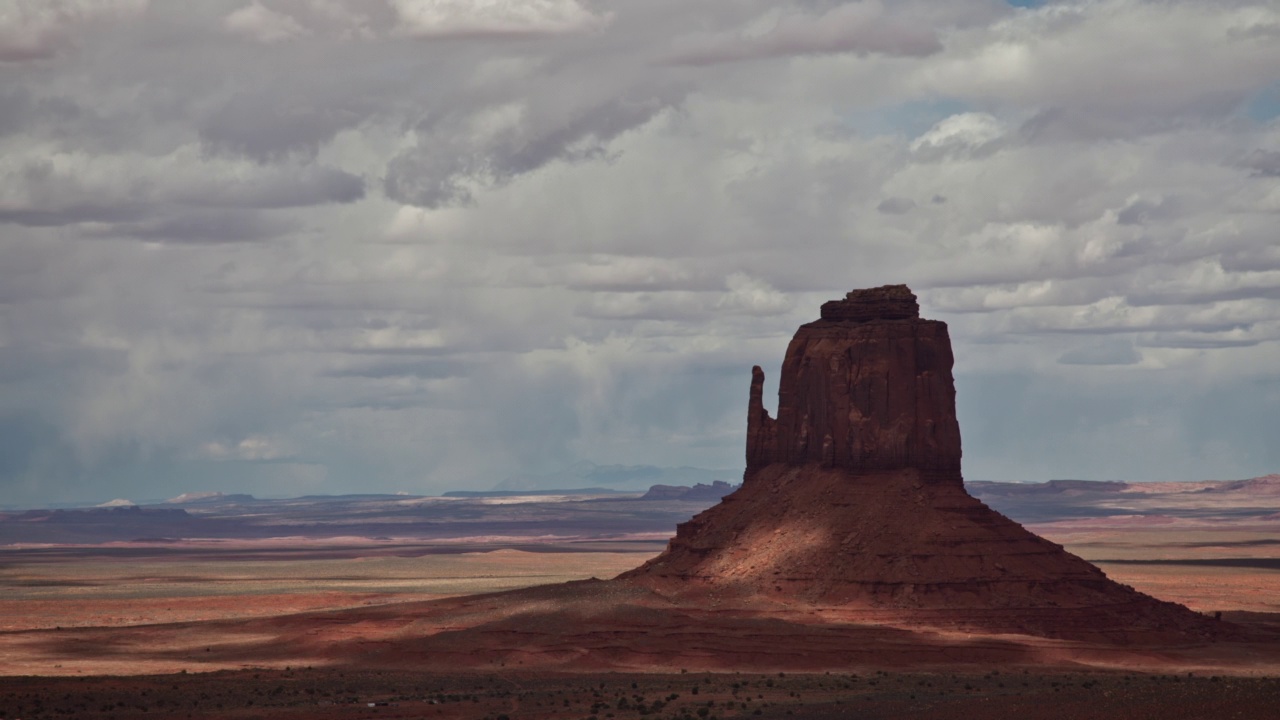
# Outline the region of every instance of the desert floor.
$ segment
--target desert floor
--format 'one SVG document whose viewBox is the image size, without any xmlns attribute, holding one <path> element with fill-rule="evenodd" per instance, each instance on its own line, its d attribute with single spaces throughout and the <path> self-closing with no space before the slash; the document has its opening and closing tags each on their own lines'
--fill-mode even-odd
<svg viewBox="0 0 1280 720">
<path fill-rule="evenodd" d="M 87 627 L 110 627 L 260 617 L 307 611 L 342 609 L 490 592 L 596 577 L 607 579 L 659 553 L 665 543 L 654 541 L 626 543 L 593 542 L 568 544 L 522 545 L 536 550 L 515 549 L 499 543 L 493 546 L 324 541 L 300 541 L 288 544 L 272 540 L 171 544 L 161 547 L 120 543 L 108 546 L 40 548 L 0 551 L 0 580 L 6 590 L 0 600 L 0 631 Z M 14 656 L 0 656 L 0 672 L 8 672 Z"/>
<path fill-rule="evenodd" d="M 1227 674 L 1162 665 L 1158 656 L 1147 665 L 1106 671 L 965 666 L 922 672 L 860 667 L 855 674 L 617 673 L 475 672 L 446 675 L 390 667 L 357 669 L 338 660 L 302 665 L 285 658 L 252 663 L 223 658 L 205 646 L 245 639 L 219 637 L 232 621 L 395 606 L 420 607 L 423 601 L 617 574 L 660 552 L 664 543 L 647 539 L 619 542 L 423 543 L 363 540 L 277 540 L 9 548 L 0 553 L 0 718 L 481 718 L 774 717 L 834 718 L 951 717 L 1087 718 L 1274 717 L 1280 685 L 1269 664 L 1252 673 L 1246 664 Z M 1147 593 L 1258 627 L 1280 628 L 1280 547 L 1273 526 L 1173 525 L 1104 519 L 1051 522 L 1028 527 L 1097 564 L 1113 578 Z M 145 643 L 150 637 L 181 638 L 181 647 L 153 648 L 145 660 L 111 643 Z M 102 631 L 103 643 L 72 642 L 71 633 Z"/>
<path fill-rule="evenodd" d="M 129 718 L 392 719 L 439 719 L 666 718 L 886 719 L 893 718 L 1026 718 L 1032 720 L 1111 718 L 1166 720 L 1173 718 L 1274 718 L 1280 679 L 1119 673 L 1043 673 L 1021 672 L 810 674 L 578 674 L 566 676 L 521 674 L 440 676 L 419 673 L 325 668 L 284 669 L 118 678 L 0 678 L 0 718 Z"/>
</svg>

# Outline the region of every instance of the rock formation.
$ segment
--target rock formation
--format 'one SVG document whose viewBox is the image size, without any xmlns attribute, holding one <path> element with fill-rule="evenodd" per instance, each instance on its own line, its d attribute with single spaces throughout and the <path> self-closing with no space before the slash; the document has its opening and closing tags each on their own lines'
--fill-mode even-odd
<svg viewBox="0 0 1280 720">
<path fill-rule="evenodd" d="M 735 490 L 737 486 L 721 480 L 717 480 L 710 484 L 698 483 L 693 486 L 654 485 L 639 499 L 646 501 L 716 501 Z"/>
<path fill-rule="evenodd" d="M 961 474 L 961 446 L 952 373 L 953 357 L 945 322 L 920 319 L 916 298 L 904 284 L 850 292 L 845 299 L 823 304 L 821 319 L 801 326 L 787 349 L 780 378 L 777 419 L 763 407 L 763 371 L 753 367 L 748 414 L 746 468 L 743 487 L 683 525 L 661 555 L 619 578 L 680 602 L 712 597 L 723 606 L 757 607 L 771 603 L 868 612 L 947 626 L 1058 637 L 1096 637 L 1124 641 L 1155 633 L 1212 633 L 1212 622 L 1178 605 L 1162 602 L 1110 581 L 1100 570 L 987 507 L 965 491 Z"/>
<path fill-rule="evenodd" d="M 824 303 L 820 320 L 801 326 L 789 346 L 782 366 L 777 419 L 772 421 L 762 404 L 763 371 L 754 367 L 748 421 L 748 473 L 775 462 L 797 465 L 811 463 L 860 471 L 917 468 L 931 480 L 960 482 L 960 435 L 955 413 L 955 393 L 951 370 L 953 359 L 945 322 L 919 319 L 916 298 L 904 284 L 850 292 L 844 300 Z"/>
</svg>

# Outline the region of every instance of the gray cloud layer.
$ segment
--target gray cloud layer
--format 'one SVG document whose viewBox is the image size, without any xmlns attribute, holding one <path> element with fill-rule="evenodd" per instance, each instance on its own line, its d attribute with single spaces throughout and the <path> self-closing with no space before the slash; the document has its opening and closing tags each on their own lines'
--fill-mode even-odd
<svg viewBox="0 0 1280 720">
<path fill-rule="evenodd" d="M 370 489 L 422 491 L 491 486 L 509 475 L 548 472 L 576 461 L 726 467 L 740 463 L 747 368 L 776 366 L 793 328 L 850 287 L 908 281 L 956 339 L 967 476 L 981 479 L 1242 477 L 1280 469 L 1280 450 L 1269 421 L 1280 401 L 1280 125 L 1265 103 L 1280 80 L 1280 10 L 1269 2 L 1062 2 L 1020 10 L 997 0 L 725 3 L 678 0 L 211 0 L 194 4 L 119 0 L 18 0 L 0 19 L 0 425 L 0 494 L 7 502 L 158 497 L 211 488 L 273 494 Z"/>
</svg>

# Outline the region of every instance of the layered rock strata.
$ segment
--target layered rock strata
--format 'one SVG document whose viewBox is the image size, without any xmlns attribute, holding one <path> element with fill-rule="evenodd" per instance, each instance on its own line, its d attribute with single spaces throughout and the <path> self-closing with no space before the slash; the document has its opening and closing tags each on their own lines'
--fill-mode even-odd
<svg viewBox="0 0 1280 720">
<path fill-rule="evenodd" d="M 961 474 L 961 441 L 955 410 L 952 351 L 945 322 L 920 319 L 916 298 L 905 285 L 849 292 L 845 299 L 823 304 L 821 319 L 801 326 L 787 349 L 780 378 L 777 419 L 763 407 L 763 371 L 753 367 L 749 401 L 744 486 L 683 525 L 660 556 L 619 577 L 678 601 L 711 598 L 727 606 L 795 605 L 858 611 L 933 624 L 1058 637 L 1106 636 L 1110 641 L 1125 641 L 1153 633 L 1213 633 L 1212 622 L 1178 605 L 1162 602 L 1110 581 L 1100 570 L 987 507 L 965 491 Z"/>
</svg>

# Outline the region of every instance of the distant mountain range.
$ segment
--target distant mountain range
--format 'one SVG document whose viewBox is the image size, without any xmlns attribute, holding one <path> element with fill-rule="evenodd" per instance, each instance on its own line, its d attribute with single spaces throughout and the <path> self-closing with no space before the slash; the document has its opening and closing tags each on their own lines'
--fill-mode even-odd
<svg viewBox="0 0 1280 720">
<path fill-rule="evenodd" d="M 645 480 L 689 474 L 714 478 L 715 470 L 637 466 L 582 466 L 571 476 L 556 474 L 536 478 L 544 483 L 587 482 L 587 488 L 560 487 L 554 494 L 539 490 L 458 491 L 445 498 L 396 494 L 367 494 L 265 499 L 243 494 L 197 493 L 137 505 L 116 501 L 105 507 L 0 511 L 0 547 L 124 542 L 160 548 L 188 541 L 264 540 L 286 537 L 319 541 L 364 539 L 370 542 L 456 542 L 468 538 L 510 537 L 513 543 L 542 542 L 539 538 L 569 538 L 577 541 L 666 536 L 678 525 L 737 487 L 729 482 L 653 483 Z M 996 510 L 1022 523 L 1081 522 L 1199 522 L 1280 527 L 1280 474 L 1239 481 L 1136 483 L 1063 480 L 1032 484 L 979 482 L 966 483 L 969 492 Z M 606 477 L 641 490 L 600 487 Z"/>
<path fill-rule="evenodd" d="M 1243 520 L 1249 518 L 1271 520 L 1280 519 L 1280 475 L 1274 474 L 1251 479 L 1230 481 L 1146 482 L 1055 480 L 1044 483 L 965 482 L 967 490 L 989 506 L 1021 522 L 1049 522 L 1067 519 L 1137 516 L 1191 519 Z"/>
</svg>

